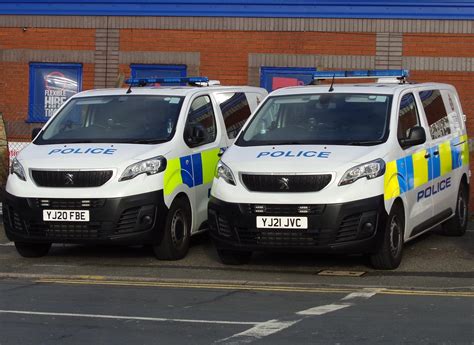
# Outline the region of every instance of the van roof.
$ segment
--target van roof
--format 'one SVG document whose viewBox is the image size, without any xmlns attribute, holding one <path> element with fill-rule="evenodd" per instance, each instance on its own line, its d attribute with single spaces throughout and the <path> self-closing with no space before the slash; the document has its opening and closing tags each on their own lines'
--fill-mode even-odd
<svg viewBox="0 0 474 345">
<path fill-rule="evenodd" d="M 454 88 L 450 85 L 441 83 L 402 83 L 404 84 L 396 83 L 363 83 L 347 84 L 335 83 L 333 86 L 334 90 L 330 93 L 360 93 L 383 94 L 393 94 L 408 89 L 417 89 L 426 88 L 439 89 Z M 273 96 L 277 96 L 301 94 L 328 93 L 329 91 L 330 84 L 319 84 L 321 85 L 298 86 L 282 88 L 274 91 L 269 95 Z"/>
<path fill-rule="evenodd" d="M 236 91 L 257 92 L 261 93 L 263 89 L 258 87 L 244 86 L 212 86 L 206 87 L 178 86 L 169 86 L 165 87 L 132 87 L 132 91 L 128 95 L 155 95 L 178 96 L 186 96 L 194 93 L 198 91 L 205 91 L 209 93 L 217 93 L 229 91 Z M 84 97 L 105 96 L 110 95 L 127 95 L 127 93 L 128 88 L 108 88 L 106 89 L 93 89 L 80 92 L 71 97 L 73 98 Z"/>
</svg>

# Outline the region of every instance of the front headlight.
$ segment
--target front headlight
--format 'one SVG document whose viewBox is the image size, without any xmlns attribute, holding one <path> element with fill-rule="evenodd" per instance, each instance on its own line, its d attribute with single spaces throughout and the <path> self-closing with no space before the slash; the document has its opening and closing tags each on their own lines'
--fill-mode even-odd
<svg viewBox="0 0 474 345">
<path fill-rule="evenodd" d="M 235 181 L 234 176 L 230 168 L 221 161 L 219 160 L 217 165 L 217 169 L 216 172 L 217 178 L 221 178 L 228 183 L 232 185 L 236 185 Z"/>
<path fill-rule="evenodd" d="M 10 173 L 13 174 L 17 175 L 21 180 L 26 181 L 26 175 L 23 167 L 19 161 L 18 162 L 17 158 L 13 158 L 12 163 L 11 161 Z"/>
<path fill-rule="evenodd" d="M 352 168 L 347 171 L 339 182 L 339 186 L 350 184 L 361 178 L 373 179 L 380 176 L 384 174 L 385 170 L 385 162 L 381 159 L 378 159 L 356 166 Z"/>
<path fill-rule="evenodd" d="M 118 181 L 123 181 L 132 179 L 141 174 L 153 175 L 163 171 L 166 169 L 166 160 L 163 156 L 160 156 L 138 162 L 127 167 Z"/>
</svg>

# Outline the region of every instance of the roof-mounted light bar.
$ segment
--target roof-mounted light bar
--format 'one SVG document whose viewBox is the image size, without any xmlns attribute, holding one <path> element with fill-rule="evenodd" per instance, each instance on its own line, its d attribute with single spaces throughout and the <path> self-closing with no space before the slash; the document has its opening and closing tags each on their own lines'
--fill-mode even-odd
<svg viewBox="0 0 474 345">
<path fill-rule="evenodd" d="M 380 78 L 388 78 L 405 79 L 409 77 L 409 71 L 404 69 L 400 69 L 396 70 L 389 69 L 387 70 L 356 70 L 334 71 L 317 71 L 313 72 L 313 79 L 318 80 L 333 79 L 345 79 Z"/>
<path fill-rule="evenodd" d="M 152 84 L 180 84 L 185 83 L 189 84 L 208 83 L 209 79 L 206 77 L 168 77 L 166 78 L 130 78 L 125 81 L 126 84 L 132 86 L 144 86 Z"/>
</svg>

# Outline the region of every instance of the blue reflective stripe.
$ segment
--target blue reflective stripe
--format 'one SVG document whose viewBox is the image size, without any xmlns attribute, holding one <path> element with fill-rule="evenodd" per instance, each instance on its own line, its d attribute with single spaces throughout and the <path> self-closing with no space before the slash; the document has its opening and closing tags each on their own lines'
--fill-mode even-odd
<svg viewBox="0 0 474 345">
<path fill-rule="evenodd" d="M 435 151 L 439 151 L 438 146 L 435 146 L 429 149 L 430 155 L 430 159 L 428 167 L 428 172 L 429 180 L 432 180 L 439 177 L 440 175 L 440 166 L 441 164 L 440 159 L 440 155 L 435 155 L 434 153 Z"/>
<path fill-rule="evenodd" d="M 203 184 L 202 163 L 201 155 L 202 154 L 199 153 L 192 155 L 193 172 L 194 180 L 194 184 L 195 186 Z"/>
<path fill-rule="evenodd" d="M 408 190 L 406 181 L 407 177 L 407 171 L 405 162 L 405 158 L 401 158 L 396 161 L 397 165 L 398 176 L 397 174 L 399 184 L 400 192 L 400 194 L 404 193 Z"/>
<path fill-rule="evenodd" d="M 194 186 L 193 177 L 193 171 L 191 162 L 192 160 L 191 156 L 185 156 L 180 158 L 181 171 L 181 175 L 183 183 L 190 187 L 190 188 Z"/>
<path fill-rule="evenodd" d="M 459 138 L 455 138 L 457 139 L 451 140 L 451 146 L 452 168 L 453 170 L 462 166 L 462 145 L 455 145 L 459 143 Z"/>
<path fill-rule="evenodd" d="M 408 190 L 410 190 L 414 188 L 414 169 L 412 156 L 406 156 L 405 159 L 406 168 L 407 178 Z"/>
</svg>

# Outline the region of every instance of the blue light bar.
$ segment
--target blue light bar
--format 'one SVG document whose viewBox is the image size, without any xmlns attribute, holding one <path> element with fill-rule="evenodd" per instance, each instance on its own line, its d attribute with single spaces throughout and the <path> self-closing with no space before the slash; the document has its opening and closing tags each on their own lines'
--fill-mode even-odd
<svg viewBox="0 0 474 345">
<path fill-rule="evenodd" d="M 409 75 L 409 71 L 404 69 L 394 70 L 389 69 L 387 70 L 368 70 L 334 71 L 319 71 L 313 72 L 313 79 L 320 79 L 318 80 L 326 79 L 330 79 L 334 77 L 335 79 L 348 78 L 346 79 L 355 78 L 382 78 L 386 77 L 399 78 L 407 78 Z"/>
<path fill-rule="evenodd" d="M 142 86 L 159 83 L 160 84 L 177 84 L 186 83 L 190 84 L 201 83 L 206 83 L 210 80 L 206 77 L 168 77 L 166 78 L 131 78 L 126 80 L 125 82 L 127 85 L 138 86 Z"/>
</svg>

